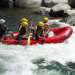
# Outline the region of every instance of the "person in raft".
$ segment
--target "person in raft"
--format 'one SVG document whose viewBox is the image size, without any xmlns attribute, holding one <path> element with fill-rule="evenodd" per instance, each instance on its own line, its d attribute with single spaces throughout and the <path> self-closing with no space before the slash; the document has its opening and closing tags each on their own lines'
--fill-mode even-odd
<svg viewBox="0 0 75 75">
<path fill-rule="evenodd" d="M 27 22 L 28 24 L 28 19 L 24 17 L 20 20 L 19 28 L 22 22 Z"/>
<path fill-rule="evenodd" d="M 46 17 L 43 19 L 44 27 L 44 35 L 45 37 L 49 37 L 54 36 L 54 32 L 53 32 L 49 30 L 50 28 L 51 22 L 49 25 L 48 21 L 49 21 L 48 17 Z"/>
<path fill-rule="evenodd" d="M 38 22 L 36 30 L 36 32 L 35 36 L 36 40 L 40 38 L 43 38 L 44 27 L 44 23 L 41 21 L 39 22 Z"/>
<path fill-rule="evenodd" d="M 46 16 L 43 20 L 43 21 L 38 22 L 37 26 L 35 28 L 33 24 L 32 23 L 30 27 L 31 33 L 34 35 L 32 36 L 36 41 L 39 37 L 40 38 L 44 39 L 42 38 L 48 36 L 48 33 L 47 32 L 49 28 L 48 22 L 48 18 Z"/>
<path fill-rule="evenodd" d="M 49 20 L 46 16 L 44 19 L 43 17 L 44 29 L 44 35 L 45 37 L 48 36 L 49 26 L 48 20 Z"/>
<path fill-rule="evenodd" d="M 2 37 L 2 36 L 7 34 L 10 30 L 8 28 L 5 23 L 7 22 L 3 19 L 0 19 L 0 37 Z"/>
<path fill-rule="evenodd" d="M 36 26 L 34 22 L 32 22 L 29 27 L 29 35 L 32 36 L 33 38 L 34 39 L 35 39 L 36 31 Z M 31 35 L 31 34 L 32 34 L 32 35 Z"/>
<path fill-rule="evenodd" d="M 26 22 L 21 22 L 18 32 L 19 32 L 19 34 L 17 38 L 17 40 L 22 40 L 23 38 L 27 38 L 28 36 L 28 23 Z"/>
</svg>

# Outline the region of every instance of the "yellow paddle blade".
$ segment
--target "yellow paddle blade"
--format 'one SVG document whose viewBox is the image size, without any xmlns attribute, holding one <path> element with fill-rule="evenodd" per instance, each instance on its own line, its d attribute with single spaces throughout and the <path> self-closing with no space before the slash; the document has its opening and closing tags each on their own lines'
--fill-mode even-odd
<svg viewBox="0 0 75 75">
<path fill-rule="evenodd" d="M 30 37 L 32 36 L 29 36 L 27 41 L 27 45 L 30 45 Z"/>
</svg>

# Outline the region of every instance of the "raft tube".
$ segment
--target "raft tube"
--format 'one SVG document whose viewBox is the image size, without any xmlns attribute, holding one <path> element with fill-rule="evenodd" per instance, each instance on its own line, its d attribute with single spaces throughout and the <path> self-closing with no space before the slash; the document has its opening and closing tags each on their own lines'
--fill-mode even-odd
<svg viewBox="0 0 75 75">
<path fill-rule="evenodd" d="M 45 39 L 39 38 L 38 40 L 34 40 L 32 37 L 30 40 L 30 45 L 37 44 L 37 43 L 40 44 L 48 43 L 46 44 L 55 43 L 62 43 L 63 42 L 70 37 L 73 31 L 71 27 L 69 26 L 65 27 L 59 28 L 52 28 L 48 31 L 50 31 L 54 32 L 54 36 L 48 37 L 43 38 Z M 14 38 L 17 37 L 18 33 L 17 31 L 15 34 L 15 31 L 12 35 L 15 37 L 13 38 L 12 36 L 4 36 L 2 39 L 2 43 L 10 45 L 17 45 L 15 44 L 23 45 L 27 45 L 28 43 L 28 39 L 24 39 L 20 41 L 19 41 L 15 39 Z"/>
</svg>

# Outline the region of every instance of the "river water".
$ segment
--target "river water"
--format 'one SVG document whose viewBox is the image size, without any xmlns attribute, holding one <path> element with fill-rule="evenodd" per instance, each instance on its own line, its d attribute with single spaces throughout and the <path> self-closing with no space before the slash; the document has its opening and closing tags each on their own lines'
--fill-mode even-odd
<svg viewBox="0 0 75 75">
<path fill-rule="evenodd" d="M 10 9 L 1 10 L 0 13 L 0 18 L 4 18 L 6 21 L 7 26 L 12 30 L 16 31 L 15 30 L 17 29 L 19 22 L 22 17 L 26 17 L 29 21 L 29 23 L 34 22 L 35 24 L 39 21 L 43 19 L 44 16 L 49 16 L 47 15 L 34 14 L 33 11 L 37 10 L 35 9 L 34 8 L 32 12 L 32 9 L 18 9 L 14 8 L 16 9 L 12 9 L 8 10 Z M 14 28 L 13 29 L 13 27 L 14 27 Z"/>
<path fill-rule="evenodd" d="M 46 44 L 42 45 L 36 44 L 38 45 L 29 46 L 11 45 L 11 46 L 0 43 L 0 75 L 75 75 L 75 62 L 74 64 L 75 60 L 75 27 L 72 27 L 74 31 L 71 37 L 62 43 L 54 44 Z M 10 10 L 5 10 L 0 12 L 0 17 L 6 19 L 7 22 L 6 23 L 11 30 L 16 31 L 18 27 L 19 21 L 21 17 L 26 16 L 28 18 L 30 22 L 33 21 L 34 21 L 36 25 L 37 21 L 41 20 L 44 16 L 42 15 L 37 15 L 29 12 L 29 11 L 23 10 L 17 11 L 18 10 L 13 11 L 13 10 L 8 11 Z"/>
</svg>

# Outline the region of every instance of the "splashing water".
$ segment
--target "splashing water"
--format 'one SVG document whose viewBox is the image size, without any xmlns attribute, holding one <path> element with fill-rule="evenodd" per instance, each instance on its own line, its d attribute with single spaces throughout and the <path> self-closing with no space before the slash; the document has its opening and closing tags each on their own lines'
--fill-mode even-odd
<svg viewBox="0 0 75 75">
<path fill-rule="evenodd" d="M 73 15 L 70 16 L 66 18 L 65 17 L 65 22 L 71 25 L 75 26 L 75 16 Z"/>
<path fill-rule="evenodd" d="M 74 46 L 75 40 L 75 27 L 73 27 L 74 32 L 70 38 L 63 43 L 53 44 L 49 44 L 39 45 L 39 44 L 31 46 L 22 46 L 16 45 L 18 46 L 11 45 L 13 46 L 7 45 L 5 45 L 0 43 L 0 75 L 75 75 L 75 70 L 66 65 L 66 63 L 71 62 L 75 62 L 75 44 Z"/>
</svg>

